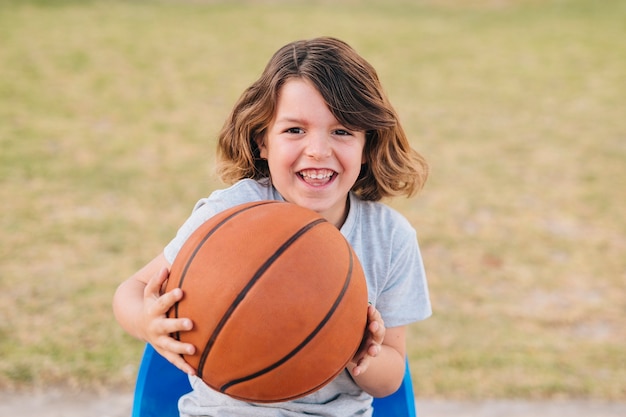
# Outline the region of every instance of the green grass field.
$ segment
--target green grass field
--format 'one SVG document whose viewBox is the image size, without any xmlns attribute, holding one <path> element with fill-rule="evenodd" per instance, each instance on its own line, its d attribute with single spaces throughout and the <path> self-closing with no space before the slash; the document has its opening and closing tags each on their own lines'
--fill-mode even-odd
<svg viewBox="0 0 626 417">
<path fill-rule="evenodd" d="M 390 202 L 407 216 L 418 231 L 430 283 L 435 316 L 410 328 L 409 351 L 417 396 L 433 398 L 587 398 L 626 401 L 626 37 L 626 2 L 617 0 L 325 1 L 14 1 L 0 0 L 0 361 L 0 389 L 25 389 L 51 386 L 131 389 L 143 344 L 125 335 L 113 319 L 110 305 L 115 286 L 163 249 L 198 199 L 221 185 L 212 172 L 216 133 L 239 94 L 258 76 L 271 54 L 281 45 L 296 39 L 332 34 L 349 42 L 375 66 L 414 144 L 432 164 L 432 176 L 418 198 Z"/>
</svg>

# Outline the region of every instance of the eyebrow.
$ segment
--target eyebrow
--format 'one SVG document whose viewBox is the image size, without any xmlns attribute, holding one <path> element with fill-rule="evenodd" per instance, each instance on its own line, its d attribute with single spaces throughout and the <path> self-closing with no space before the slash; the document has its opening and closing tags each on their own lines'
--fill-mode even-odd
<svg viewBox="0 0 626 417">
<path fill-rule="evenodd" d="M 300 118 L 295 116 L 290 116 L 288 115 L 275 120 L 273 124 L 294 124 L 300 126 L 306 126 L 310 123 L 304 118 Z M 360 131 L 365 132 L 365 129 L 355 128 L 348 127 L 348 126 L 337 120 L 336 127 L 348 130 L 349 131 L 358 132 Z"/>
<path fill-rule="evenodd" d="M 303 124 L 307 123 L 303 119 L 295 117 L 291 117 L 287 116 L 288 117 L 283 117 L 279 119 L 276 120 L 275 123 L 290 123 Z"/>
</svg>

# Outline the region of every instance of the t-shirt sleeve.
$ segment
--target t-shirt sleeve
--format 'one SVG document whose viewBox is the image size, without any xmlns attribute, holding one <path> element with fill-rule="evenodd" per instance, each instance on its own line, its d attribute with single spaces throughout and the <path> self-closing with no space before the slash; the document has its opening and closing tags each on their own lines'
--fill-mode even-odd
<svg viewBox="0 0 626 417">
<path fill-rule="evenodd" d="M 394 236 L 390 260 L 390 267 L 386 282 L 376 301 L 376 305 L 384 319 L 386 327 L 396 327 L 406 325 L 429 317 L 432 313 L 425 271 L 415 231 L 411 228 L 405 230 L 398 236 Z"/>
<path fill-rule="evenodd" d="M 222 208 L 223 204 L 221 204 L 219 199 L 213 199 L 209 198 L 203 198 L 196 203 L 191 214 L 179 229 L 175 237 L 165 246 L 164 251 L 165 257 L 170 264 L 172 264 L 184 243 L 194 231 L 200 227 L 206 221 L 226 208 Z"/>
</svg>

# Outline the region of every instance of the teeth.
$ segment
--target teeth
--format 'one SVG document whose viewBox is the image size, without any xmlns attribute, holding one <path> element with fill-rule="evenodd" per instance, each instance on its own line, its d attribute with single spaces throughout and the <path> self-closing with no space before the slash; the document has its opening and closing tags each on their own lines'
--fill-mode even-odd
<svg viewBox="0 0 626 417">
<path fill-rule="evenodd" d="M 317 172 L 319 173 L 313 172 L 309 172 L 303 171 L 302 173 L 301 171 L 301 176 L 305 178 L 320 180 L 329 178 L 333 175 L 333 171 L 321 172 Z"/>
</svg>

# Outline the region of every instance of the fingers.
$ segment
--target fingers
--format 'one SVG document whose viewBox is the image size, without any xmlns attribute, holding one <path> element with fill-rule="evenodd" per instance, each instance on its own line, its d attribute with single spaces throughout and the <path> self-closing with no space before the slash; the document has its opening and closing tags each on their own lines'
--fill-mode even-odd
<svg viewBox="0 0 626 417">
<path fill-rule="evenodd" d="M 163 350 L 158 347 L 153 345 L 154 349 L 166 359 L 173 364 L 182 371 L 190 375 L 195 375 L 196 373 L 195 369 L 188 363 L 184 359 L 181 355 L 168 350 Z"/>
<path fill-rule="evenodd" d="M 372 305 L 368 306 L 367 327 L 362 345 L 355 357 L 356 366 L 352 370 L 352 375 L 357 376 L 366 371 L 372 358 L 376 357 L 381 351 L 385 333 L 385 327 L 382 317 L 376 308 Z"/>
<path fill-rule="evenodd" d="M 183 296 L 183 291 L 179 288 L 175 288 L 168 292 L 162 293 L 169 275 L 168 268 L 163 268 L 157 273 L 151 277 L 146 285 L 144 292 L 144 318 L 146 333 L 146 340 L 156 348 L 164 357 L 171 358 L 166 352 L 170 352 L 177 356 L 181 354 L 193 354 L 195 350 L 194 346 L 190 344 L 182 343 L 170 336 L 173 334 L 183 331 L 188 331 L 193 328 L 193 324 L 191 320 L 187 318 L 168 318 L 167 314 L 177 302 L 181 300 Z"/>
<path fill-rule="evenodd" d="M 174 338 L 168 335 L 161 335 L 154 339 L 151 344 L 156 348 L 173 353 L 179 355 L 185 354 L 186 355 L 193 355 L 196 350 L 192 344 L 188 343 L 181 342 Z"/>
<path fill-rule="evenodd" d="M 143 338 L 154 347 L 157 352 L 181 370 L 189 374 L 195 374 L 194 368 L 186 362 L 181 355 L 194 355 L 196 350 L 192 344 L 182 342 L 171 336 L 177 333 L 192 330 L 193 322 L 187 318 L 168 318 L 167 314 L 177 302 L 183 298 L 183 291 L 179 288 L 175 288 L 165 293 L 166 283 L 169 277 L 169 268 L 162 268 L 148 280 L 144 290 L 144 298 L 142 318 Z"/>
<path fill-rule="evenodd" d="M 173 364 L 188 375 L 195 375 L 196 373 L 195 369 L 190 365 L 180 356 L 173 356 L 175 357 L 167 358 Z"/>
<path fill-rule="evenodd" d="M 188 318 L 170 318 L 166 317 L 165 312 L 170 308 L 173 303 L 169 301 L 163 301 L 169 299 L 174 300 L 180 297 L 174 296 L 170 293 L 166 293 L 157 300 L 146 315 L 147 320 L 146 325 L 146 338 L 148 342 L 161 348 L 167 350 L 180 354 L 193 354 L 195 350 L 193 345 L 181 343 L 172 337 L 175 333 L 189 331 L 193 329 L 193 322 Z"/>
<path fill-rule="evenodd" d="M 157 295 L 157 296 L 161 294 L 161 289 L 163 285 L 169 276 L 169 272 L 167 268 L 162 268 L 159 272 L 151 277 L 146 285 L 146 288 L 144 294 Z"/>
<path fill-rule="evenodd" d="M 191 320 L 187 318 L 173 319 L 163 318 L 152 321 L 152 333 L 155 338 L 150 342 L 153 346 L 160 354 L 185 373 L 194 375 L 195 371 L 193 367 L 186 362 L 181 355 L 194 355 L 196 350 L 193 344 L 180 342 L 170 335 L 183 331 L 188 331 L 193 328 L 193 324 Z"/>
<path fill-rule="evenodd" d="M 370 305 L 368 308 L 368 329 L 371 335 L 374 342 L 378 344 L 382 344 L 385 334 L 385 327 L 384 322 L 380 313 L 374 306 Z"/>
<path fill-rule="evenodd" d="M 150 334 L 153 335 L 152 340 L 157 340 L 163 336 L 169 337 L 180 332 L 190 331 L 193 327 L 193 324 L 191 320 L 187 318 L 172 318 L 158 317 L 160 318 L 153 319 L 149 325 Z M 179 353 L 185 353 L 184 351 Z"/>
<path fill-rule="evenodd" d="M 187 374 L 195 375 L 195 371 L 193 367 L 187 363 L 181 355 L 193 355 L 196 351 L 194 345 L 176 340 L 172 335 L 181 331 L 188 331 L 193 328 L 193 324 L 191 320 L 187 318 L 172 319 L 168 318 L 160 318 L 152 321 L 150 334 L 153 335 L 150 342 L 159 353 L 177 367 Z"/>
<path fill-rule="evenodd" d="M 163 268 L 158 273 L 151 277 L 146 286 L 144 292 L 144 304 L 149 307 L 148 312 L 151 316 L 165 315 L 171 308 L 174 304 L 182 299 L 183 293 L 180 288 L 175 288 L 166 293 L 162 293 L 166 282 L 169 276 L 169 272 L 167 268 Z"/>
</svg>

